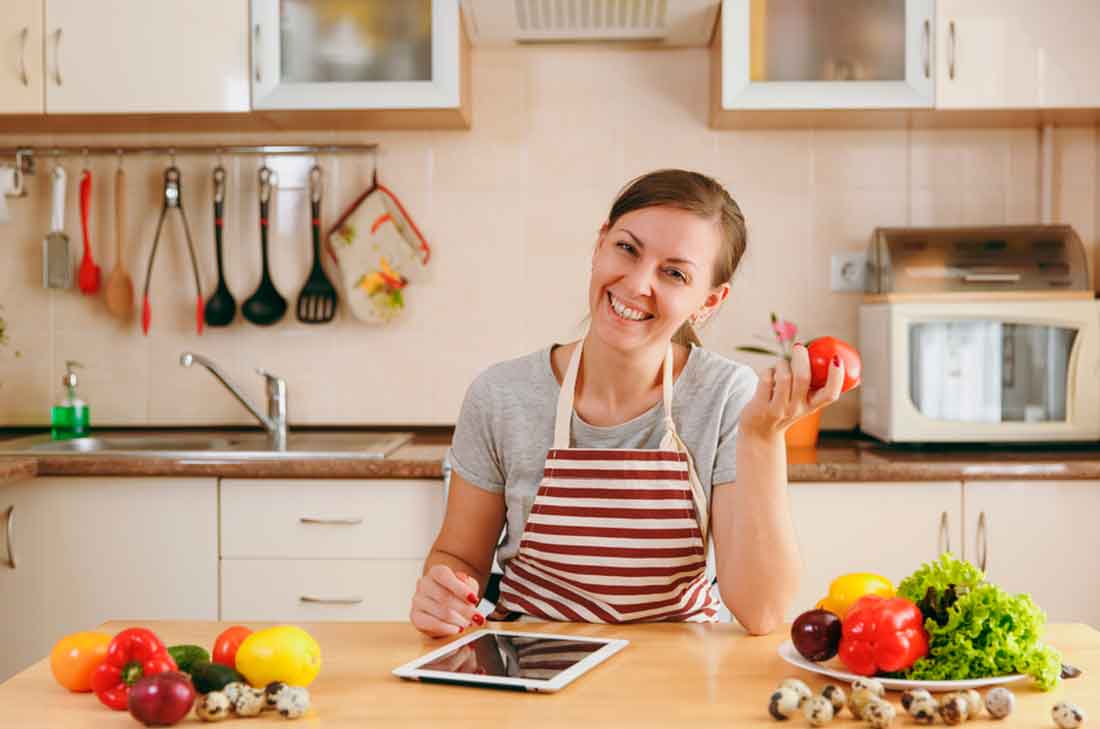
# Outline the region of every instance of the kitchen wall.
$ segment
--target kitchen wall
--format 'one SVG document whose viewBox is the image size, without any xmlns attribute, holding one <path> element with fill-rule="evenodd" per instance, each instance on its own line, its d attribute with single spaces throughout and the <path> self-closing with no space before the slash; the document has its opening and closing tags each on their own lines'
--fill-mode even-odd
<svg viewBox="0 0 1100 729">
<path fill-rule="evenodd" d="M 1039 219 L 1037 129 L 927 129 L 712 131 L 707 126 L 709 61 L 706 49 L 647 51 L 586 47 L 539 47 L 501 50 L 478 48 L 473 53 L 474 128 L 466 132 L 406 132 L 40 136 L 0 136 L 0 146 L 35 144 L 378 142 L 381 179 L 399 194 L 434 247 L 429 281 L 408 290 L 408 315 L 389 326 L 367 326 L 342 314 L 330 325 L 310 327 L 289 319 L 269 329 L 238 321 L 229 328 L 194 334 L 194 291 L 180 221 L 170 215 L 152 281 L 153 325 L 144 338 L 137 319 L 123 326 L 107 314 L 102 299 L 41 289 L 40 240 L 49 228 L 48 165 L 42 159 L 28 199 L 9 200 L 13 221 L 0 227 L 0 314 L 7 322 L 7 345 L 0 347 L 0 425 L 46 424 L 67 359 L 82 361 L 81 388 L 96 424 L 249 424 L 251 418 L 207 372 L 178 366 L 180 351 L 191 350 L 213 357 L 259 402 L 264 390 L 253 368 L 264 367 L 288 379 L 292 424 L 453 424 L 467 384 L 486 365 L 575 337 L 585 311 L 589 255 L 599 227 L 618 189 L 633 176 L 665 165 L 693 168 L 718 177 L 741 204 L 750 228 L 749 247 L 725 309 L 702 330 L 705 346 L 737 359 L 734 346 L 768 335 L 767 314 L 772 309 L 796 321 L 805 336 L 827 333 L 855 341 L 859 295 L 829 292 L 829 254 L 864 249 L 873 225 L 1024 223 Z M 1056 129 L 1055 220 L 1075 225 L 1095 262 L 1100 204 L 1096 127 Z M 255 160 L 232 157 L 226 223 L 228 283 L 239 303 L 255 290 L 259 277 Z M 309 266 L 308 208 L 304 189 L 278 190 L 272 216 L 272 277 L 292 305 Z M 126 160 L 128 180 L 124 259 L 140 292 L 159 209 L 163 158 Z M 184 202 L 197 246 L 207 296 L 215 283 L 210 174 L 214 159 L 181 157 Z M 90 160 L 95 182 L 91 227 L 94 255 L 106 274 L 114 266 L 113 157 Z M 326 225 L 369 183 L 372 158 L 322 156 L 327 178 L 323 217 Z M 858 390 L 826 410 L 823 428 L 848 429 L 858 424 Z M 77 256 L 80 239 L 76 186 L 70 183 L 66 226 Z M 72 183 L 78 179 L 82 160 L 64 160 Z M 762 368 L 768 361 L 750 354 L 748 362 Z"/>
</svg>

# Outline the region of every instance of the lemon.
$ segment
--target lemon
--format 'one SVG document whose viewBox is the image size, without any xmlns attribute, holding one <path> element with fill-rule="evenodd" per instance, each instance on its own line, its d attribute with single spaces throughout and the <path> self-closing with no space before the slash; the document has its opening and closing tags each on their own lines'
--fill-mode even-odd
<svg viewBox="0 0 1100 729">
<path fill-rule="evenodd" d="M 294 625 L 281 625 L 253 632 L 241 643 L 236 655 L 236 668 L 254 687 L 263 687 L 273 681 L 281 681 L 292 686 L 308 686 L 315 678 L 321 668 L 321 650 L 315 639 L 304 630 Z"/>
<path fill-rule="evenodd" d="M 871 573 L 852 573 L 838 577 L 831 583 L 828 596 L 819 601 L 815 607 L 827 610 L 843 618 L 851 607 L 857 600 L 865 595 L 872 594 L 887 598 L 895 597 L 895 590 L 893 584 L 885 577 Z"/>
</svg>

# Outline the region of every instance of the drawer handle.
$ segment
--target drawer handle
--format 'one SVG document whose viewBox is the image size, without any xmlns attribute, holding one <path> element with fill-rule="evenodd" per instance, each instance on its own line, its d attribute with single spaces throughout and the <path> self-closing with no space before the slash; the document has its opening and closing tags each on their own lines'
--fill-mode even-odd
<svg viewBox="0 0 1100 729">
<path fill-rule="evenodd" d="M 941 514 L 938 539 L 938 549 L 940 554 L 951 551 L 950 536 L 948 513 L 944 510 Z"/>
<path fill-rule="evenodd" d="M 979 563 L 978 566 L 983 573 L 987 571 L 988 553 L 988 526 L 986 514 L 983 510 L 979 516 L 976 532 L 976 543 Z"/>
<path fill-rule="evenodd" d="M 5 537 L 7 558 L 6 562 L 8 567 L 14 570 L 16 568 L 16 564 L 13 546 L 14 507 L 14 505 L 6 509 L 5 520 L 6 524 L 5 533 Z"/>
<path fill-rule="evenodd" d="M 300 522 L 304 524 L 331 525 L 357 525 L 363 522 L 362 517 L 332 518 L 308 517 L 300 517 Z"/>
<path fill-rule="evenodd" d="M 300 602 L 304 603 L 338 605 L 354 605 L 364 602 L 364 598 L 360 597 L 338 598 L 321 598 L 305 595 L 300 596 Z"/>
<path fill-rule="evenodd" d="M 29 81 L 26 64 L 26 50 L 29 33 L 29 27 L 24 27 L 21 32 L 20 36 L 21 40 L 20 63 L 20 76 L 22 84 L 26 87 L 29 86 Z"/>
<path fill-rule="evenodd" d="M 61 87 L 63 83 L 60 65 L 60 50 L 62 38 L 62 29 L 58 28 L 55 32 L 54 60 L 55 70 L 55 81 L 57 86 Z"/>
</svg>

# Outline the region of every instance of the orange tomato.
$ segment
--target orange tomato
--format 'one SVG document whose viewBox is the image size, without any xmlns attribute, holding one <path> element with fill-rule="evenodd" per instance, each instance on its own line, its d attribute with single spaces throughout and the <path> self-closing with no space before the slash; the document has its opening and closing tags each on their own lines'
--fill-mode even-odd
<svg viewBox="0 0 1100 729">
<path fill-rule="evenodd" d="M 113 636 L 108 633 L 89 631 L 75 633 L 64 637 L 55 644 L 50 655 L 50 665 L 53 676 L 61 686 L 75 692 L 91 692 L 91 674 L 106 658 L 108 646 Z"/>
<path fill-rule="evenodd" d="M 235 625 L 223 631 L 215 640 L 212 652 L 212 662 L 234 668 L 238 649 L 242 642 L 253 632 L 245 626 Z"/>
</svg>

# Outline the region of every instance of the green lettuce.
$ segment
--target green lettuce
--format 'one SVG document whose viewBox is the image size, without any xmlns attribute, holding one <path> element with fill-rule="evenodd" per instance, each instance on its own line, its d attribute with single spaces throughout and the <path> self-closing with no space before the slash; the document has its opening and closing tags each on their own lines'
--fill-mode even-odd
<svg viewBox="0 0 1100 729">
<path fill-rule="evenodd" d="M 1061 669 L 1061 656 L 1056 650 L 1039 642 L 1046 616 L 1027 594 L 1011 595 L 994 585 L 984 582 L 981 570 L 946 553 L 939 560 L 924 565 L 899 585 L 898 595 L 919 603 L 930 587 L 941 593 L 952 585 L 959 590 L 957 600 L 946 609 L 946 621 L 942 625 L 929 616 L 924 622 L 929 638 L 929 653 L 904 672 L 904 677 L 913 680 L 960 680 L 1018 673 L 1029 675 L 1043 691 L 1049 690 L 1057 684 Z"/>
</svg>

